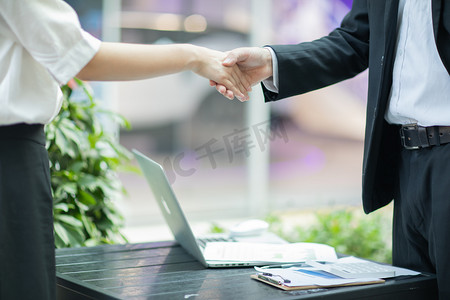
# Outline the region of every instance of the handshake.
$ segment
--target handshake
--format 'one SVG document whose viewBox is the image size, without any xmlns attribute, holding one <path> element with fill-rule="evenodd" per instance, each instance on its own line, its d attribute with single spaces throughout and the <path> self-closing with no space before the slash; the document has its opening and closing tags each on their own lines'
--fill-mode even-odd
<svg viewBox="0 0 450 300">
<path fill-rule="evenodd" d="M 252 86 L 272 76 L 272 58 L 269 49 L 254 47 L 247 47 L 245 48 L 238 48 L 225 53 L 204 48 L 199 49 L 205 52 L 198 61 L 196 65 L 192 70 L 199 75 L 208 78 L 211 86 L 215 87 L 217 91 L 225 97 L 231 100 L 235 97 L 242 102 L 249 100 L 248 94 L 251 90 Z"/>
<path fill-rule="evenodd" d="M 150 45 L 102 42 L 99 50 L 89 63 L 75 76 L 81 80 L 98 81 L 120 81 L 146 79 L 189 70 L 210 80 L 210 85 L 215 87 L 219 93 L 231 100 L 235 97 L 241 101 L 247 101 L 252 86 L 272 76 L 272 57 L 269 49 L 254 47 L 238 48 L 228 52 L 222 52 L 189 44 Z"/>
</svg>

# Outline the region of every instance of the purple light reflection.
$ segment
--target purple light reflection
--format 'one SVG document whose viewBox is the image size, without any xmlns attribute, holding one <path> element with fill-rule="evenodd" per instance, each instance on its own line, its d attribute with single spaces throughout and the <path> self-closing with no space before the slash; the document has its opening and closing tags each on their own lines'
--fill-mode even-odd
<svg viewBox="0 0 450 300">
<path fill-rule="evenodd" d="M 299 155 L 298 157 L 288 157 L 288 159 L 284 161 L 275 162 L 271 163 L 270 168 L 270 175 L 277 180 L 287 178 L 292 178 L 294 173 L 298 176 L 308 176 L 314 173 L 317 173 L 325 168 L 326 161 L 326 157 L 323 151 L 319 148 L 312 146 L 304 146 L 302 151 L 298 151 Z"/>
</svg>

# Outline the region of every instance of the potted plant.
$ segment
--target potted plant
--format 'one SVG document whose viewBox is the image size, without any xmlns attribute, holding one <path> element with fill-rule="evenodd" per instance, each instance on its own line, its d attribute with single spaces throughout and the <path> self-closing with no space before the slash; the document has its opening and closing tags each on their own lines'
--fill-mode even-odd
<svg viewBox="0 0 450 300">
<path fill-rule="evenodd" d="M 47 148 L 50 160 L 51 184 L 54 200 L 54 227 L 56 247 L 92 246 L 107 243 L 117 243 L 126 242 L 126 238 L 119 232 L 125 221 L 115 205 L 115 200 L 122 196 L 125 192 L 116 172 L 131 159 L 130 153 L 118 143 L 117 139 L 113 132 L 108 132 L 104 123 L 99 121 L 99 117 L 111 119 L 123 127 L 129 128 L 129 123 L 122 117 L 115 113 L 101 108 L 96 101 L 89 86 L 78 79 L 73 79 L 69 84 L 62 87 L 63 99 L 61 111 L 51 124 L 46 126 Z M 73 100 L 73 90 L 81 91 L 82 99 Z"/>
</svg>

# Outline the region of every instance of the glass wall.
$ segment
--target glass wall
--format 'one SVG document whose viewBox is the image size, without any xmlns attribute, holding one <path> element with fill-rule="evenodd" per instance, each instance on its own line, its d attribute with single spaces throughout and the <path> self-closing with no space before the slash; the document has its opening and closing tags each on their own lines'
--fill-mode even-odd
<svg viewBox="0 0 450 300">
<path fill-rule="evenodd" d="M 120 132 L 121 143 L 130 149 L 135 148 L 164 165 L 176 193 L 189 219 L 194 222 L 247 218 L 253 216 L 248 204 L 247 161 L 255 152 L 270 151 L 269 176 L 269 210 L 295 211 L 327 206 L 346 205 L 360 205 L 362 149 L 367 78 L 366 72 L 353 79 L 324 89 L 270 104 L 271 119 L 257 124 L 246 123 L 246 110 L 249 104 L 225 99 L 209 86 L 207 80 L 189 72 L 154 79 L 114 84 L 118 111 L 131 121 L 133 130 Z M 120 34 L 122 42 L 139 43 L 191 43 L 225 51 L 249 45 L 251 27 L 251 0 L 122 0 L 120 15 Z M 267 34 L 273 43 L 286 44 L 312 40 L 326 34 L 338 25 L 350 8 L 352 0 L 275 0 L 272 6 L 273 14 L 270 23 L 274 26 Z M 129 227 L 165 225 L 144 178 L 133 174 L 120 174 L 129 194 L 121 204 Z M 83 26 L 88 22 L 95 24 L 98 10 L 93 1 L 69 1 L 78 9 Z M 248 142 L 250 137 L 256 138 L 256 143 Z M 96 5 L 101 7 L 101 0 Z M 268 131 L 269 122 L 272 130 Z"/>
</svg>

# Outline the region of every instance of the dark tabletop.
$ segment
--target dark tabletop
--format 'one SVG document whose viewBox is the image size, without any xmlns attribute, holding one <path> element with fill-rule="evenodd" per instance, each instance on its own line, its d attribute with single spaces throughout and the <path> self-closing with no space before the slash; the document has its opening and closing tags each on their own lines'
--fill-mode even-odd
<svg viewBox="0 0 450 300">
<path fill-rule="evenodd" d="M 432 275 L 423 275 L 399 278 L 388 280 L 384 283 L 376 285 L 290 291 L 284 291 L 251 279 L 250 275 L 256 273 L 253 268 L 206 269 L 175 242 L 156 242 L 140 244 L 110 245 L 96 247 L 56 249 L 57 291 L 58 299 L 70 300 L 91 299 L 334 299 L 436 299 L 436 278 Z"/>
</svg>

